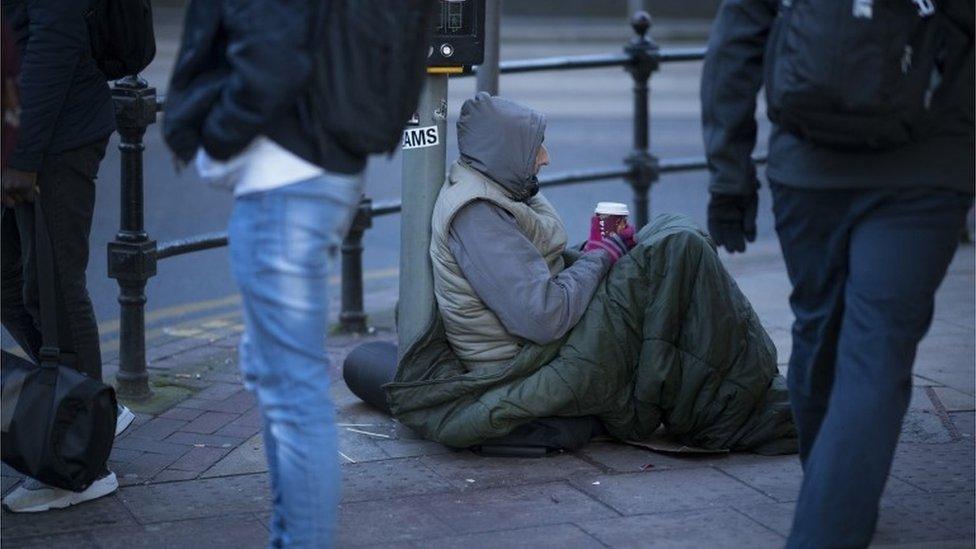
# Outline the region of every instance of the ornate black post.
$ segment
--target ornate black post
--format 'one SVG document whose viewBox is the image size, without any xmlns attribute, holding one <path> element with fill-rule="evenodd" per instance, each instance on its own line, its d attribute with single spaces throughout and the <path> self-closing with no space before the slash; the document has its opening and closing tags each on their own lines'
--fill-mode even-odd
<svg viewBox="0 0 976 549">
<path fill-rule="evenodd" d="M 144 308 L 146 301 L 145 288 L 147 280 L 156 274 L 156 242 L 150 239 L 144 229 L 143 162 L 143 137 L 148 125 L 155 122 L 157 105 L 155 89 L 137 76 L 129 76 L 117 82 L 112 91 L 118 131 L 120 135 L 121 167 L 121 212 L 120 229 L 115 240 L 108 244 L 108 275 L 118 281 L 120 291 L 118 300 L 120 304 L 120 367 L 117 376 L 117 391 L 120 398 L 136 400 L 148 398 L 150 394 L 145 354 L 145 323 Z"/>
<path fill-rule="evenodd" d="M 651 25 L 651 17 L 646 11 L 638 11 L 631 17 L 631 25 L 636 35 L 623 50 L 631 57 L 631 62 L 626 68 L 633 78 L 634 83 L 633 150 L 624 161 L 631 169 L 628 181 L 632 188 L 634 197 L 635 221 L 638 228 L 646 225 L 649 219 L 649 194 L 651 186 L 659 177 L 658 159 L 649 152 L 650 139 L 649 90 L 648 82 L 651 74 L 659 68 L 658 45 L 647 35 Z"/>
<path fill-rule="evenodd" d="M 372 217 L 371 213 L 372 201 L 365 197 L 361 202 L 347 235 L 344 240 L 341 247 L 342 260 L 341 287 L 342 295 L 341 299 L 340 328 L 345 333 L 365 334 L 368 330 L 363 297 L 364 292 L 362 259 L 363 249 L 362 239 L 366 230 L 372 226 Z"/>
</svg>

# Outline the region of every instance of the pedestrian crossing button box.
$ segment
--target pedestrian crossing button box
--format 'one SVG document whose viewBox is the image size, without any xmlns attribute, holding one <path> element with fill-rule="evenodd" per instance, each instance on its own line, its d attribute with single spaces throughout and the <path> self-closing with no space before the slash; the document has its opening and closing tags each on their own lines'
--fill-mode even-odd
<svg viewBox="0 0 976 549">
<path fill-rule="evenodd" d="M 439 9 L 429 49 L 428 67 L 461 67 L 468 68 L 482 63 L 484 58 L 484 34 L 485 0 L 439 0 Z"/>
</svg>

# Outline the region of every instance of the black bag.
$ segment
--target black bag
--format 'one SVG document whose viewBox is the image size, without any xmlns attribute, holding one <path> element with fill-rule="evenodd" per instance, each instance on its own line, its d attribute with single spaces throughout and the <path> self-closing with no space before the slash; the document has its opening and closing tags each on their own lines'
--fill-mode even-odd
<svg viewBox="0 0 976 549">
<path fill-rule="evenodd" d="M 92 54 L 99 68 L 108 80 L 114 80 L 137 74 L 150 64 L 156 54 L 151 4 L 150 0 L 92 0 L 92 4 L 86 15 Z"/>
<path fill-rule="evenodd" d="M 894 148 L 921 139 L 929 132 L 931 99 L 941 80 L 940 56 L 944 53 L 944 15 L 930 0 L 782 0 L 777 18 L 772 29 L 765 64 L 765 81 L 769 118 L 782 128 L 819 145 L 841 149 L 857 150 Z"/>
<path fill-rule="evenodd" d="M 415 111 L 423 83 L 436 0 L 331 0 L 319 3 L 320 10 L 313 24 L 313 61 L 312 78 L 304 104 L 312 128 L 321 143 L 328 142 L 323 133 L 334 139 L 347 150 L 361 156 L 394 151 L 401 141 L 404 127 Z"/>
<path fill-rule="evenodd" d="M 40 211 L 39 200 L 34 202 L 43 345 L 40 354 L 40 366 L 6 352 L 2 353 L 0 369 L 0 424 L 0 450 L 2 461 L 16 470 L 46 484 L 74 491 L 82 491 L 106 471 L 106 463 L 112 448 L 117 417 L 117 400 L 112 388 L 63 364 L 58 347 L 53 258 L 50 240 Z"/>
</svg>

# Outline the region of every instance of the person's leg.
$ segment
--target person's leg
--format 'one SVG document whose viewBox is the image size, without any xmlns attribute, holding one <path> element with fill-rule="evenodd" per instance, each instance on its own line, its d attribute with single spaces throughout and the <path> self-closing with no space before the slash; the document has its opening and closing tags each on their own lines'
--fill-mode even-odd
<svg viewBox="0 0 976 549">
<path fill-rule="evenodd" d="M 3 207 L 0 221 L 2 236 L 0 267 L 2 271 L 2 292 L 0 312 L 3 326 L 26 354 L 36 361 L 41 344 L 41 335 L 24 303 L 24 266 L 21 242 L 21 236 L 14 209 Z"/>
<path fill-rule="evenodd" d="M 91 300 L 87 290 L 86 273 L 89 256 L 89 239 L 95 203 L 95 178 L 107 144 L 107 139 L 90 145 L 47 156 L 38 175 L 38 185 L 41 189 L 40 200 L 54 251 L 55 275 L 57 286 L 58 328 L 59 346 L 67 361 L 74 360 L 75 368 L 94 379 L 101 381 L 101 356 L 98 329 Z M 24 257 L 26 265 L 25 305 L 39 329 L 39 302 L 36 272 L 35 248 L 31 240 Z M 33 237 L 33 216 L 18 215 L 21 230 Z"/>
<path fill-rule="evenodd" d="M 840 321 L 844 308 L 843 290 L 847 272 L 849 217 L 851 213 L 850 204 L 854 193 L 841 191 L 833 192 L 812 191 L 771 184 L 776 228 L 792 287 L 790 302 L 795 318 L 792 330 L 792 350 L 787 374 L 791 405 L 798 432 L 801 463 L 805 464 L 818 433 L 825 414 L 834 376 L 834 365 Z"/>
<path fill-rule="evenodd" d="M 305 547 L 327 547 L 332 545 L 339 494 L 339 476 L 334 415 L 330 394 L 329 364 L 326 353 L 328 267 L 359 199 L 360 179 L 329 175 L 262 193 L 240 197 L 236 202 L 230 230 L 231 253 L 235 276 L 241 289 L 245 313 L 247 338 L 241 363 L 247 385 L 256 393 L 265 422 L 265 435 L 274 500 L 272 546 Z"/>
<path fill-rule="evenodd" d="M 851 232 L 850 267 L 845 288 L 845 307 L 837 353 L 835 379 L 827 413 L 807 463 L 788 547 L 865 547 L 870 542 L 876 523 L 879 501 L 887 478 L 911 392 L 911 372 L 917 345 L 928 329 L 932 316 L 934 296 L 957 247 L 958 235 L 972 199 L 954 192 L 906 191 L 884 193 L 883 200 L 861 218 Z"/>
</svg>

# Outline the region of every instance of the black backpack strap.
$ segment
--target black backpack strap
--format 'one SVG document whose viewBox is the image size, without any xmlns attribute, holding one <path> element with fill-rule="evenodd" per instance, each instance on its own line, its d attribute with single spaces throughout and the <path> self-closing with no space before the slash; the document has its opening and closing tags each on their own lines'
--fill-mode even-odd
<svg viewBox="0 0 976 549">
<path fill-rule="evenodd" d="M 60 358 L 56 298 L 56 279 L 53 248 L 39 196 L 34 199 L 33 212 L 35 231 L 35 251 L 37 266 L 37 276 L 40 306 L 42 345 L 39 358 L 42 365 L 57 365 Z"/>
</svg>

